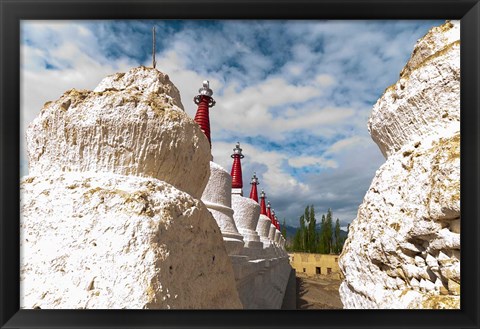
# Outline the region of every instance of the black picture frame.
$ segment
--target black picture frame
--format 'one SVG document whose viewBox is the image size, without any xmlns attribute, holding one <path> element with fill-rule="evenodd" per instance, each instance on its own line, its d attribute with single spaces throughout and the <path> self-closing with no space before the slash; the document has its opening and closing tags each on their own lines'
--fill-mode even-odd
<svg viewBox="0 0 480 329">
<path fill-rule="evenodd" d="M 479 142 L 480 138 L 479 111 L 479 75 L 480 5 L 477 0 L 311 0 L 260 0 L 233 0 L 229 1 L 209 0 L 159 0 L 121 1 L 103 0 L 95 1 L 63 0 L 0 0 L 1 46 L 0 171 L 0 227 L 1 231 L 0 288 L 0 328 L 157 328 L 192 328 L 199 327 L 222 328 L 351 328 L 363 327 L 376 328 L 479 328 L 479 322 L 479 223 Z M 20 72 L 19 67 L 20 21 L 26 19 L 174 19 L 461 19 L 461 201 L 462 223 L 461 240 L 462 244 L 461 259 L 462 284 L 461 289 L 461 310 L 319 310 L 291 311 L 285 310 L 255 311 L 169 310 L 165 311 L 129 310 L 19 310 L 19 182 Z"/>
</svg>

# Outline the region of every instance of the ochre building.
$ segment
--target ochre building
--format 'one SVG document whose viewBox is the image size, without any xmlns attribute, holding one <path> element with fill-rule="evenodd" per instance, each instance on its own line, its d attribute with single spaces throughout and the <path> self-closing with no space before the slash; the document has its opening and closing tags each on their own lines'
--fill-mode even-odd
<svg viewBox="0 0 480 329">
<path fill-rule="evenodd" d="M 294 253 L 289 253 L 290 265 L 295 269 L 297 273 L 303 273 L 310 276 L 321 275 L 333 275 L 337 276 L 342 279 L 341 274 L 338 264 L 339 255 L 329 254 L 325 254 L 303 253 L 296 252 Z"/>
</svg>

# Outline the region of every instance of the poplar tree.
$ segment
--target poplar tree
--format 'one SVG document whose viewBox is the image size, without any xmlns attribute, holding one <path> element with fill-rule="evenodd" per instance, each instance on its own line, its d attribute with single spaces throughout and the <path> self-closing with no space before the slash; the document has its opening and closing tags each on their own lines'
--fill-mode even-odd
<svg viewBox="0 0 480 329">
<path fill-rule="evenodd" d="M 284 238 L 287 239 L 287 233 L 286 224 L 286 220 L 284 217 L 282 226 L 281 231 L 281 232 Z"/>
<path fill-rule="evenodd" d="M 304 238 L 303 243 L 304 251 L 307 251 L 308 253 L 310 246 L 310 234 L 311 236 L 310 229 L 310 216 L 309 207 L 308 205 L 305 209 L 303 217 L 305 221 L 306 226 L 304 228 L 303 233 L 304 231 L 303 238 Z"/>
<path fill-rule="evenodd" d="M 300 225 L 299 234 L 300 246 L 299 244 L 300 251 L 305 251 L 305 233 L 306 229 L 305 224 L 305 218 L 303 214 L 300 218 Z"/>
<path fill-rule="evenodd" d="M 309 239 L 308 250 L 310 252 L 316 252 L 317 246 L 317 238 L 316 225 L 316 221 L 314 208 L 313 204 L 312 206 L 311 204 L 310 209 L 306 208 L 305 212 L 307 213 L 308 212 L 309 219 L 308 232 Z"/>
<path fill-rule="evenodd" d="M 342 245 L 340 234 L 340 227 L 339 220 L 337 217 L 335 227 L 335 246 L 334 251 L 335 253 L 339 253 L 341 251 Z"/>
<path fill-rule="evenodd" d="M 325 237 L 325 253 L 329 254 L 330 253 L 332 252 L 332 248 L 333 242 L 332 244 L 333 239 L 332 228 L 332 212 L 330 208 L 329 208 L 327 212 L 325 223 Z"/>
<path fill-rule="evenodd" d="M 295 233 L 292 246 L 292 250 L 295 251 L 302 251 L 301 248 L 301 234 L 300 229 L 297 229 L 296 233 Z"/>
<path fill-rule="evenodd" d="M 325 233 L 325 225 L 326 223 L 325 216 L 326 215 L 322 214 L 320 229 L 319 239 L 317 251 L 322 254 L 326 253 Z"/>
</svg>

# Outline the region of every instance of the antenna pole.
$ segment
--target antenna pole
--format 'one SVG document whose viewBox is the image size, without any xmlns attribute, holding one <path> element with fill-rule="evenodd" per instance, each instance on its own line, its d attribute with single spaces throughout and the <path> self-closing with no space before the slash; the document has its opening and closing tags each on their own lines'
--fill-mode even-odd
<svg viewBox="0 0 480 329">
<path fill-rule="evenodd" d="M 156 38 L 155 40 L 155 27 L 152 28 L 153 32 L 152 41 L 153 45 L 152 52 L 153 64 L 153 68 L 157 67 L 156 66 L 155 53 L 156 50 L 155 49 Z"/>
</svg>

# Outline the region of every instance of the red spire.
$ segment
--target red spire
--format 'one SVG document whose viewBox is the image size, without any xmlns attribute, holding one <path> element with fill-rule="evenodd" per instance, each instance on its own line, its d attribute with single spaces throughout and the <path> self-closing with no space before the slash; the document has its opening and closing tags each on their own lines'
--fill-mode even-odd
<svg viewBox="0 0 480 329">
<path fill-rule="evenodd" d="M 272 220 L 271 207 L 269 200 L 267 203 L 267 209 L 266 214 L 268 218 L 269 216 L 270 220 Z"/>
<path fill-rule="evenodd" d="M 249 197 L 254 200 L 258 203 L 257 185 L 259 185 L 258 179 L 255 172 L 254 173 L 250 184 L 252 185 L 250 195 Z"/>
<path fill-rule="evenodd" d="M 199 89 L 199 95 L 194 97 L 194 101 L 198 106 L 198 108 L 194 120 L 200 127 L 206 136 L 209 142 L 211 148 L 210 128 L 209 115 L 209 108 L 214 106 L 216 102 L 211 96 L 213 95 L 213 91 L 209 87 L 209 81 L 207 80 L 203 82 L 203 87 Z"/>
<path fill-rule="evenodd" d="M 261 198 L 260 205 L 261 209 L 260 214 L 267 215 L 268 217 L 265 203 L 265 197 L 266 199 L 265 192 L 262 190 L 260 198 Z"/>
<path fill-rule="evenodd" d="M 275 212 L 273 208 L 271 211 L 271 220 L 275 227 L 276 227 L 275 218 Z"/>
<path fill-rule="evenodd" d="M 233 150 L 234 152 L 231 156 L 234 160 L 231 171 L 232 181 L 232 188 L 240 188 L 240 190 L 243 186 L 241 163 L 240 159 L 244 158 L 243 154 L 242 153 L 242 149 L 240 148 L 240 144 L 241 143 L 237 142 L 236 146 Z"/>
</svg>

